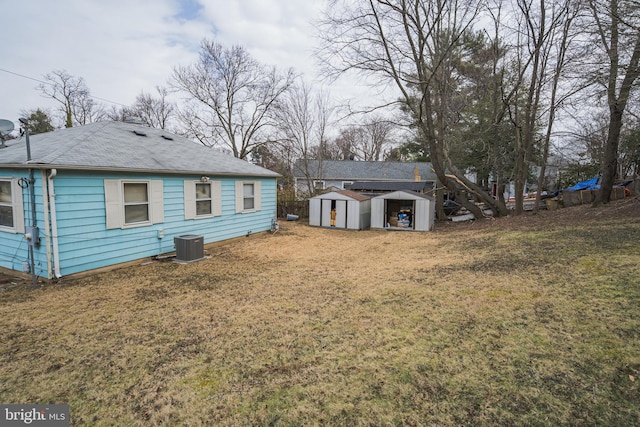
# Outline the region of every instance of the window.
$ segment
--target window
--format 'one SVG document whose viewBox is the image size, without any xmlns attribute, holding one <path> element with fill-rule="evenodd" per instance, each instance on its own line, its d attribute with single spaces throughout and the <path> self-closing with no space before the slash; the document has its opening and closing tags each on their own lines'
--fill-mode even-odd
<svg viewBox="0 0 640 427">
<path fill-rule="evenodd" d="M 124 203 L 124 225 L 146 222 L 149 222 L 149 201 L 147 183 L 123 183 Z"/>
<path fill-rule="evenodd" d="M 211 183 L 196 183 L 196 216 L 211 215 L 212 213 L 212 198 Z"/>
<path fill-rule="evenodd" d="M 236 181 L 236 213 L 259 211 L 261 208 L 261 181 Z"/>
<path fill-rule="evenodd" d="M 104 179 L 106 214 L 106 229 L 125 228 L 144 226 L 164 222 L 163 185 L 161 180 L 136 181 L 130 180 L 114 180 Z"/>
<path fill-rule="evenodd" d="M 342 188 L 345 189 L 349 189 L 353 183 L 353 181 L 343 181 L 342 184 Z"/>
<path fill-rule="evenodd" d="M 16 233 L 20 233 L 24 232 L 24 215 L 22 199 L 22 190 L 18 183 L 18 179 L 0 179 L 0 231 Z"/>
<path fill-rule="evenodd" d="M 243 186 L 243 210 L 254 210 L 254 183 L 244 183 Z"/>
<path fill-rule="evenodd" d="M 313 184 L 316 191 L 324 190 L 325 186 L 325 182 L 323 181 L 314 181 Z"/>
<path fill-rule="evenodd" d="M 12 194 L 11 181 L 0 181 L 0 226 L 5 227 L 12 228 L 14 227 L 13 208 L 13 201 Z"/>
<path fill-rule="evenodd" d="M 198 219 L 222 215 L 222 189 L 221 181 L 210 181 L 206 182 L 194 181 L 184 181 L 184 205 L 185 219 Z"/>
</svg>

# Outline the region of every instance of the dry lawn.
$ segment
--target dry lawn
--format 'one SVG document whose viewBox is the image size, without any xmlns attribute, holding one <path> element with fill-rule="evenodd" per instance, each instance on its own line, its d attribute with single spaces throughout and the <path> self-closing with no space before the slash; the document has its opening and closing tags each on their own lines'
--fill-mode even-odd
<svg viewBox="0 0 640 427">
<path fill-rule="evenodd" d="M 168 262 L 155 262 L 29 290 L 29 284 L 6 285 L 0 295 L 0 403 L 70 403 L 73 425 L 121 426 L 174 425 L 273 425 L 418 426 L 445 425 L 640 425 L 640 204 L 637 197 L 597 209 L 584 206 L 526 216 L 462 224 L 441 224 L 434 233 L 372 231 L 356 232 L 309 227 L 301 223 L 282 222 L 279 233 L 253 236 L 210 249 L 208 260 L 185 265 Z"/>
</svg>

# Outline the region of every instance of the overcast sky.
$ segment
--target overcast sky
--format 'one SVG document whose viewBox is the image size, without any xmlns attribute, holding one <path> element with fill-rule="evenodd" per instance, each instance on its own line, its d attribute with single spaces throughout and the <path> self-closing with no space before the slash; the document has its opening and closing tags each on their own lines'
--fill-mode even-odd
<svg viewBox="0 0 640 427">
<path fill-rule="evenodd" d="M 42 76 L 55 70 L 65 70 L 73 76 L 82 77 L 95 98 L 110 107 L 107 101 L 130 106 L 141 91 L 155 94 L 155 85 L 165 85 L 175 66 L 191 64 L 196 61 L 201 41 L 205 38 L 218 41 L 226 46 L 241 44 L 259 62 L 284 69 L 290 67 L 303 74 L 310 84 L 317 78 L 316 67 L 312 54 L 315 43 L 312 21 L 318 18 L 326 0 L 0 0 L 4 20 L 0 26 L 0 118 L 17 122 L 22 110 L 31 110 L 39 107 L 53 109 L 56 105 L 53 101 L 43 97 L 37 88 Z M 367 88 L 345 83 L 331 87 L 331 93 L 338 99 L 363 96 Z"/>
</svg>

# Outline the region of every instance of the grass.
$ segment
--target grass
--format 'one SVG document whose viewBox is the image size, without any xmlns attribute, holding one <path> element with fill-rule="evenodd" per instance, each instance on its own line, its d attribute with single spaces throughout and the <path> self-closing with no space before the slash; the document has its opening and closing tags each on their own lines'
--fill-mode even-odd
<svg viewBox="0 0 640 427">
<path fill-rule="evenodd" d="M 260 235 L 234 241 L 206 261 L 185 265 L 157 262 L 28 290 L 27 285 L 10 287 L 0 294 L 0 394 L 2 403 L 70 403 L 72 425 L 277 425 L 411 426 L 436 425 L 640 425 L 640 213 L 636 203 L 594 209 L 583 207 L 519 218 L 441 226 L 433 233 L 331 230 L 284 222 L 276 235 Z"/>
</svg>

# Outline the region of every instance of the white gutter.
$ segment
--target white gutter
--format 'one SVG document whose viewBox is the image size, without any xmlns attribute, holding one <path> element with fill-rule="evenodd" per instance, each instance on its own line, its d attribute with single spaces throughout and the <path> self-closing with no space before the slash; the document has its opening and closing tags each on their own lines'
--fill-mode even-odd
<svg viewBox="0 0 640 427">
<path fill-rule="evenodd" d="M 46 201 L 48 198 L 47 182 L 47 178 L 46 171 L 42 169 L 42 190 L 43 198 L 44 220 L 44 233 L 46 240 L 46 248 L 47 270 L 47 279 L 52 279 L 52 261 L 50 228 L 49 215 L 49 207 Z"/>
<path fill-rule="evenodd" d="M 53 180 L 57 174 L 57 170 L 52 168 L 50 174 L 48 178 L 49 191 L 49 203 L 51 211 L 51 225 L 52 243 L 54 259 L 55 278 L 59 278 L 62 277 L 60 270 L 60 264 L 58 246 L 58 237 L 55 200 L 55 194 Z"/>
</svg>

